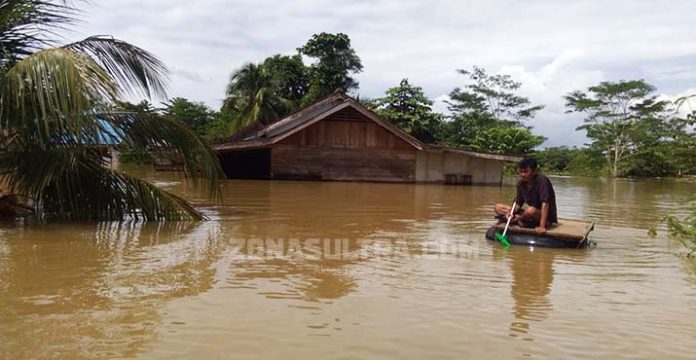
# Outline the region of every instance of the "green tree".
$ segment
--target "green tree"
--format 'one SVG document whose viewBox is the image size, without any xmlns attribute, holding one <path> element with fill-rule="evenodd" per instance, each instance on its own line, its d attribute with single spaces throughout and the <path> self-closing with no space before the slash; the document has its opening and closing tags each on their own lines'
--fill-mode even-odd
<svg viewBox="0 0 696 360">
<path fill-rule="evenodd" d="M 532 105 L 530 100 L 514 93 L 521 87 L 521 83 L 514 81 L 510 75 L 490 75 L 482 68 L 474 66 L 472 70 L 458 70 L 458 72 L 468 78 L 469 84 L 462 88 L 455 88 L 450 94 L 449 109 L 452 114 L 452 120 L 446 126 L 445 142 L 450 145 L 462 147 L 477 151 L 514 153 L 521 154 L 530 152 L 544 141 L 543 137 L 535 135 L 523 123 L 544 107 L 540 105 Z"/>
<path fill-rule="evenodd" d="M 408 82 L 408 79 L 402 79 L 399 86 L 388 89 L 385 94 L 385 97 L 374 100 L 376 111 L 380 116 L 388 120 L 398 127 L 420 140 L 429 143 L 436 143 L 441 135 L 441 129 L 443 125 L 443 115 L 433 112 L 432 109 L 433 102 L 427 98 L 421 87 L 413 86 Z"/>
<path fill-rule="evenodd" d="M 210 142 L 223 139 L 232 135 L 236 131 L 234 127 L 235 125 L 235 120 L 234 115 L 223 111 L 217 111 L 212 121 L 208 123 L 205 129 L 205 135 L 203 135 L 203 138 Z"/>
<path fill-rule="evenodd" d="M 277 54 L 264 60 L 263 67 L 269 71 L 277 86 L 277 92 L 280 97 L 292 101 L 295 105 L 299 105 L 301 100 L 307 93 L 309 89 L 309 69 L 304 64 L 300 55 L 289 56 Z"/>
<path fill-rule="evenodd" d="M 506 122 L 512 125 L 521 125 L 525 121 L 532 118 L 539 110 L 543 109 L 543 105 L 531 105 L 530 99 L 515 94 L 514 92 L 519 90 L 522 84 L 513 80 L 511 76 L 506 74 L 490 75 L 482 68 L 475 66 L 470 70 L 456 70 L 461 74 L 469 78 L 470 83 L 464 89 L 456 88 L 450 93 L 449 110 L 458 115 L 478 115 L 481 120 L 487 120 L 495 122 Z"/>
<path fill-rule="evenodd" d="M 673 145 L 674 141 L 672 138 L 676 129 L 673 126 L 673 121 L 669 121 L 660 117 L 647 117 L 636 122 L 634 128 L 631 133 L 633 144 L 625 158 L 621 173 L 625 176 L 652 177 L 661 176 L 676 175 L 678 171 L 673 157 L 675 149 Z"/>
<path fill-rule="evenodd" d="M 41 218 L 120 220 L 126 217 L 151 220 L 186 218 L 200 219 L 202 215 L 181 198 L 140 179 L 104 166 L 99 145 L 120 142 L 137 149 L 153 146 L 166 147 L 181 154 L 185 161 L 188 174 L 195 178 L 204 177 L 210 180 L 210 191 L 216 191 L 215 181 L 222 174 L 216 157 L 204 143 L 185 127 L 173 121 L 160 120 L 116 110 L 117 104 L 124 94 L 163 95 L 166 87 L 167 72 L 163 64 L 151 54 L 128 43 L 104 36 L 94 37 L 59 47 L 49 47 L 54 43 L 49 36 L 75 19 L 70 16 L 78 11 L 71 3 L 30 0 L 3 1 L 0 28 L 3 56 L 0 60 L 0 125 L 3 150 L 0 154 L 0 183 L 6 184 L 9 191 L 27 199 Z"/>
<path fill-rule="evenodd" d="M 592 146 L 603 150 L 612 177 L 617 177 L 621 175 L 621 166 L 625 158 L 634 148 L 641 135 L 645 135 L 645 128 L 654 128 L 657 124 L 660 129 L 664 120 L 663 115 L 668 103 L 664 101 L 658 101 L 654 93 L 656 88 L 642 80 L 622 81 L 617 82 L 604 82 L 588 88 L 587 92 L 575 91 L 565 96 L 566 104 L 569 113 L 576 112 L 585 114 L 584 124 L 577 129 L 587 131 L 587 137 L 593 140 Z"/>
<path fill-rule="evenodd" d="M 538 151 L 535 155 L 539 162 L 541 168 L 547 173 L 566 174 L 584 176 L 596 176 L 605 172 L 605 163 L 602 153 L 588 148 L 568 148 L 563 146 L 561 147 L 553 147 Z"/>
<path fill-rule="evenodd" d="M 535 157 L 538 161 L 541 168 L 547 173 L 565 173 L 573 157 L 573 153 L 578 150 L 564 146 L 560 147 L 550 147 L 536 153 L 535 152 Z"/>
<path fill-rule="evenodd" d="M 582 148 L 574 152 L 570 161 L 567 167 L 568 172 L 573 175 L 586 176 L 596 176 L 601 175 L 603 176 L 608 174 L 608 170 L 607 165 L 601 150 L 590 148 Z"/>
<path fill-rule="evenodd" d="M 666 223 L 668 229 L 669 235 L 675 238 L 682 243 L 687 252 L 687 257 L 692 257 L 696 256 L 696 192 L 688 198 L 671 212 L 664 216 L 659 223 Z M 649 234 L 653 236 L 657 235 L 656 227 L 649 230 Z M 679 215 L 680 212 L 685 215 Z"/>
<path fill-rule="evenodd" d="M 305 45 L 297 49 L 300 54 L 316 59 L 311 66 L 311 76 L 309 92 L 302 103 L 306 104 L 330 95 L 337 91 L 347 92 L 358 88 L 358 82 L 350 74 L 362 72 L 363 67 L 360 59 L 352 47 L 349 37 L 342 33 L 332 34 L 323 32 L 314 35 Z"/>
<path fill-rule="evenodd" d="M 685 109 L 689 112 L 684 116 L 677 116 L 671 120 L 671 136 L 673 140 L 669 145 L 671 149 L 672 158 L 677 169 L 678 175 L 689 174 L 696 175 L 696 108 L 692 105 L 692 101 L 696 99 L 696 95 L 690 95 L 676 100 L 677 111 Z"/>
<path fill-rule="evenodd" d="M 184 98 L 176 97 L 164 103 L 163 114 L 173 120 L 183 123 L 196 133 L 199 137 L 207 137 L 210 126 L 217 120 L 218 114 L 202 102 L 193 102 Z"/>
<path fill-rule="evenodd" d="M 226 95 L 223 106 L 223 111 L 234 117 L 233 129 L 238 130 L 252 122 L 259 121 L 264 124 L 270 124 L 288 114 L 294 107 L 292 101 L 281 96 L 278 80 L 274 78 L 272 73 L 262 64 L 248 63 L 233 73 L 227 88 Z"/>
</svg>

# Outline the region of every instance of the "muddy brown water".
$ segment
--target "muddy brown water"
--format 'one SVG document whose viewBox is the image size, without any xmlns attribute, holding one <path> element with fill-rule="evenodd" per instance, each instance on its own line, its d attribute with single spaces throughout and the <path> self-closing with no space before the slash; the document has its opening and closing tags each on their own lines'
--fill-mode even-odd
<svg viewBox="0 0 696 360">
<path fill-rule="evenodd" d="M 510 202 L 514 192 L 512 185 L 483 187 L 326 182 L 227 181 L 224 186 L 224 202 L 217 205 L 170 173 L 147 173 L 157 183 L 190 199 L 212 219 L 202 223 L 0 224 L 0 359 L 87 358 L 307 359 L 542 358 L 693 358 L 696 345 L 696 261 L 673 255 L 681 246 L 663 234 L 651 239 L 646 232 L 661 214 L 696 189 L 696 184 L 669 180 L 618 180 L 553 178 L 561 217 L 592 219 L 598 224 L 591 237 L 598 245 L 593 250 L 509 248 L 484 240 L 493 202 Z"/>
</svg>

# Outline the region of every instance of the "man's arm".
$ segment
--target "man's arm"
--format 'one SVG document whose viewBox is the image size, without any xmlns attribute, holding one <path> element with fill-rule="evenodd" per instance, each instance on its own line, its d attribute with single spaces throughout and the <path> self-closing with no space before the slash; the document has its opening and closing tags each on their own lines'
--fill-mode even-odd
<svg viewBox="0 0 696 360">
<path fill-rule="evenodd" d="M 546 226 L 548 218 L 549 208 L 549 204 L 546 202 L 542 202 L 541 207 L 541 213 L 539 225 L 536 229 L 537 233 L 542 234 L 546 233 Z"/>
<path fill-rule="evenodd" d="M 519 215 L 518 217 L 517 213 L 522 207 L 524 203 L 524 195 L 521 189 L 521 186 L 519 182 L 517 185 L 517 190 L 516 195 L 513 206 L 514 206 L 514 209 L 512 214 L 513 222 L 517 222 L 519 219 Z"/>
</svg>

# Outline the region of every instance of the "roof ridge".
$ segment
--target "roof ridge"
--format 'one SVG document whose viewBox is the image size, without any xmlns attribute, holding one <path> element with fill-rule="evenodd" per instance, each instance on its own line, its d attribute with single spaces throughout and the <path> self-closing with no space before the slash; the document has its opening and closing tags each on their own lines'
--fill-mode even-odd
<svg viewBox="0 0 696 360">
<path fill-rule="evenodd" d="M 315 109 L 326 103 L 340 99 L 344 100 L 344 101 L 349 99 L 345 94 L 338 92 L 328 97 L 321 99 L 303 108 L 298 110 L 275 122 L 265 127 L 261 132 L 265 134 L 290 122 L 302 116 L 302 115 Z"/>
</svg>

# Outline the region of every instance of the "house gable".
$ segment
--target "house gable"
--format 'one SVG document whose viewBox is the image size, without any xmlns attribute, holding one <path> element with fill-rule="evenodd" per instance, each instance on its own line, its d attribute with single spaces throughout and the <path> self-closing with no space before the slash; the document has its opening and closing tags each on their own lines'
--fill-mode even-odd
<svg viewBox="0 0 696 360">
<path fill-rule="evenodd" d="M 321 119 L 275 142 L 279 144 L 312 147 L 392 149 L 399 150 L 413 150 L 415 146 L 395 134 L 352 106 L 348 106 Z"/>
</svg>

